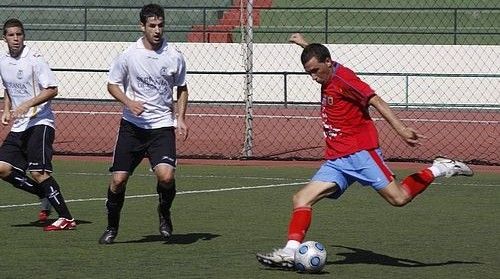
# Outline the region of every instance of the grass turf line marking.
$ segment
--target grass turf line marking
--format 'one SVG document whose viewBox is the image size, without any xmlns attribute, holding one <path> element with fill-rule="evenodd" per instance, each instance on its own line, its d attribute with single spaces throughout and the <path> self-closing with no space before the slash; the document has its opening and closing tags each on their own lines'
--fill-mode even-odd
<svg viewBox="0 0 500 279">
<path fill-rule="evenodd" d="M 247 176 L 229 176 L 207 175 L 176 175 L 177 178 L 198 178 L 202 179 L 211 178 L 239 179 L 258 180 L 262 180 L 291 181 L 301 181 L 305 179 L 301 178 L 293 178 L 273 177 L 269 177 Z M 57 176 L 64 175 L 72 175 L 93 176 L 111 176 L 111 173 L 98 173 L 76 172 L 70 172 L 66 173 L 58 173 Z M 131 177 L 135 176 L 144 177 L 155 177 L 155 174 L 136 174 L 134 173 Z"/>
<path fill-rule="evenodd" d="M 282 187 L 289 186 L 302 185 L 308 182 L 306 181 L 302 181 L 300 182 L 288 183 L 253 186 L 235 187 L 214 189 L 202 190 L 193 190 L 183 191 L 177 192 L 177 195 L 192 194 L 204 193 L 223 192 L 230 191 L 247 190 L 260 189 Z M 88 198 L 84 199 L 72 199 L 66 200 L 66 203 L 76 202 L 97 201 L 105 201 L 107 198 Z M 10 205 L 1 205 L 0 209 L 5 208 L 25 207 L 30 206 L 36 206 L 40 204 L 39 202 L 35 203 L 16 204 Z M 124 197 L 127 199 L 140 198 L 153 197 L 157 197 L 157 193 L 153 194 L 135 195 Z"/>
<path fill-rule="evenodd" d="M 290 186 L 303 185 L 309 181 L 302 181 L 300 182 L 288 183 L 253 186 L 235 187 L 214 189 L 202 190 L 193 190 L 183 191 L 177 192 L 177 195 L 190 194 L 206 193 L 221 192 L 230 191 L 245 190 L 260 189 L 281 187 Z M 41 203 L 37 202 L 37 203 L 16 204 L 10 205 L 0 205 L 0 209 L 5 208 L 25 207 L 32 206 L 37 206 Z M 66 200 L 67 203 L 75 202 L 98 201 L 105 201 L 107 198 L 88 198 L 84 199 L 74 199 Z M 496 184 L 453 184 L 453 188 L 458 185 L 463 186 L 468 186 L 495 187 L 499 187 L 500 185 Z M 148 194 L 127 196 L 124 198 L 129 199 L 136 198 L 155 197 L 157 196 L 156 192 L 155 194 Z M 446 183 L 431 183 L 434 185 L 448 186 Z"/>
</svg>

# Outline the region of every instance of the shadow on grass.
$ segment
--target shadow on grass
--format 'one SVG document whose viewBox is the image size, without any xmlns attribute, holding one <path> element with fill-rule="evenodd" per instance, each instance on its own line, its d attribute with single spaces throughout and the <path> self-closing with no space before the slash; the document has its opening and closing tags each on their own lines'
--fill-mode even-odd
<svg viewBox="0 0 500 279">
<path fill-rule="evenodd" d="M 165 242 L 165 244 L 189 244 L 194 243 L 201 240 L 210 240 L 214 238 L 219 237 L 220 235 L 208 233 L 189 233 L 185 234 L 174 234 L 166 241 L 160 234 L 154 235 L 148 235 L 141 237 L 143 238 L 138 240 L 122 241 L 115 241 L 114 243 L 118 244 L 123 243 L 136 243 L 159 242 Z"/>
<path fill-rule="evenodd" d="M 392 257 L 387 255 L 379 254 L 373 251 L 339 245 L 332 245 L 332 247 L 339 248 L 343 248 L 351 250 L 353 252 L 340 252 L 335 255 L 346 257 L 342 260 L 332 261 L 328 261 L 327 265 L 333 264 L 337 265 L 342 264 L 374 264 L 391 266 L 402 267 L 425 267 L 440 266 L 456 264 L 483 264 L 479 262 L 449 260 L 445 262 L 430 263 L 426 263 L 408 259 Z"/>
<path fill-rule="evenodd" d="M 38 221 L 33 221 L 25 224 L 21 224 L 11 225 L 11 227 L 44 227 L 49 225 L 56 221 L 58 219 L 48 219 L 47 221 L 43 223 Z M 92 224 L 92 222 L 91 221 L 81 220 L 75 220 L 77 224 L 77 225 L 88 224 Z"/>
</svg>

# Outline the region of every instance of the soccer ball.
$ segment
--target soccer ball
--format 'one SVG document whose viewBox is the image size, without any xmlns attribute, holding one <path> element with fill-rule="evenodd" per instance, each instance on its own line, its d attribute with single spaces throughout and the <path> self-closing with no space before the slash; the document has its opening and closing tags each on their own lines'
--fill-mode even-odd
<svg viewBox="0 0 500 279">
<path fill-rule="evenodd" d="M 317 273 L 321 271 L 324 267 L 326 263 L 327 258 L 327 254 L 326 249 L 324 245 L 318 242 L 314 241 L 306 241 L 299 246 L 295 252 L 294 257 L 295 267 L 298 272 L 311 273 Z"/>
</svg>

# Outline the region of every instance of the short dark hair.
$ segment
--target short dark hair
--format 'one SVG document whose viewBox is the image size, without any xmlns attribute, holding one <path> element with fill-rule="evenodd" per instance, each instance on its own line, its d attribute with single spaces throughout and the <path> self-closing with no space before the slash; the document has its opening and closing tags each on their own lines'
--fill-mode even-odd
<svg viewBox="0 0 500 279">
<path fill-rule="evenodd" d="M 156 4 L 148 4 L 143 6 L 140 12 L 140 20 L 142 24 L 146 23 L 148 18 L 150 17 L 165 18 L 164 14 L 164 10 L 160 5 Z"/>
<path fill-rule="evenodd" d="M 320 62 L 325 62 L 327 58 L 331 59 L 331 56 L 329 51 L 328 48 L 321 44 L 315 43 L 311 43 L 304 48 L 302 53 L 301 56 L 301 61 L 304 66 L 308 61 L 314 57 L 315 58 Z"/>
<path fill-rule="evenodd" d="M 6 21 L 5 22 L 3 26 L 3 35 L 6 35 L 7 29 L 8 28 L 14 27 L 18 27 L 21 28 L 23 34 L 23 36 L 25 32 L 23 24 L 20 20 L 15 18 L 11 18 Z"/>
</svg>

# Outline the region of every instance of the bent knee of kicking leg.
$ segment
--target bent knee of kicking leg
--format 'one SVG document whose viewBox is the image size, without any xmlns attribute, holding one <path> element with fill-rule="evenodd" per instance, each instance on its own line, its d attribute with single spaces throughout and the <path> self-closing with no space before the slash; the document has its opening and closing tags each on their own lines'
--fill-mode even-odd
<svg viewBox="0 0 500 279">
<path fill-rule="evenodd" d="M 407 196 L 397 196 L 399 197 L 395 197 L 387 201 L 393 206 L 396 207 L 402 207 L 409 203 L 412 199 L 411 197 Z"/>
</svg>

